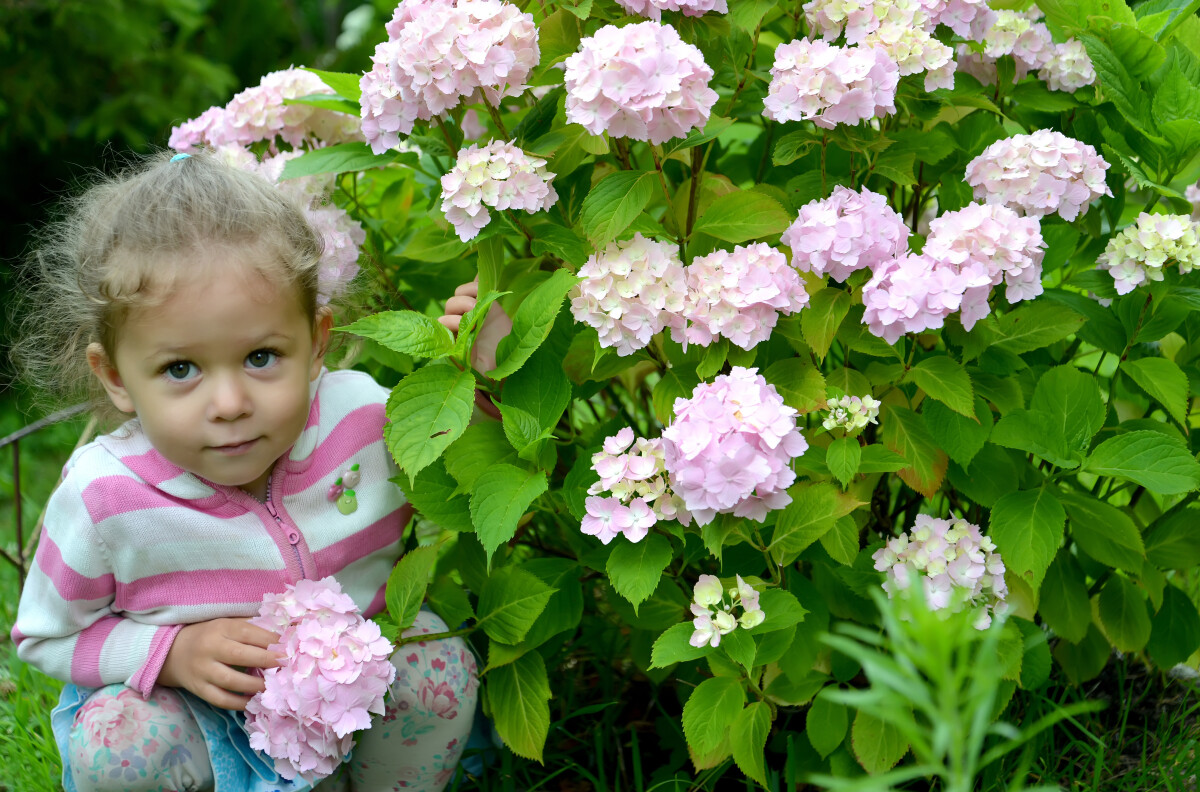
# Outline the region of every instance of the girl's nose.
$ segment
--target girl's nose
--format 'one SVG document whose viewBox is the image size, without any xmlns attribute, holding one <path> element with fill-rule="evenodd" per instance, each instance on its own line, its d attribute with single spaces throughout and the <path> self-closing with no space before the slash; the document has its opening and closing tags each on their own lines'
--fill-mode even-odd
<svg viewBox="0 0 1200 792">
<path fill-rule="evenodd" d="M 241 378 L 235 375 L 218 375 L 213 383 L 211 395 L 208 407 L 208 419 L 216 421 L 229 421 L 248 416 L 253 412 L 253 406 L 247 389 Z"/>
</svg>

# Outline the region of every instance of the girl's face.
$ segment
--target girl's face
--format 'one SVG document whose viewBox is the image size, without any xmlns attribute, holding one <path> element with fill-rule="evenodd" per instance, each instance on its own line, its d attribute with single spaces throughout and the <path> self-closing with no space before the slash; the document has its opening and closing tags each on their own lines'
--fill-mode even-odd
<svg viewBox="0 0 1200 792">
<path fill-rule="evenodd" d="M 262 499 L 274 462 L 288 451 L 305 427 L 309 411 L 309 384 L 320 372 L 332 322 L 328 309 L 320 309 L 315 320 L 304 313 L 294 287 L 270 282 L 237 255 L 225 252 L 226 260 L 199 262 L 185 259 L 173 263 L 184 274 L 165 301 L 130 311 L 118 330 L 115 354 L 110 361 L 98 343 L 88 348 L 89 362 L 118 410 L 136 413 L 151 444 L 170 462 L 211 482 L 241 488 Z"/>
</svg>

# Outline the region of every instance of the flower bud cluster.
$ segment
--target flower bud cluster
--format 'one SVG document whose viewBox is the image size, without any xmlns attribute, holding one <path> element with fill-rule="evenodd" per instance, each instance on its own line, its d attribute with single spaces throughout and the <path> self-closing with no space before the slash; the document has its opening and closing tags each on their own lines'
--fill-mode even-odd
<svg viewBox="0 0 1200 792">
<path fill-rule="evenodd" d="M 764 115 L 776 121 L 811 120 L 819 127 L 831 129 L 838 123 L 850 124 L 896 112 L 894 102 L 900 74 L 898 66 L 881 48 L 866 46 L 838 47 L 821 40 L 798 40 L 782 44 L 776 49 L 768 95 L 764 101 Z"/>
<path fill-rule="evenodd" d="M 695 17 L 701 16 L 708 12 L 728 13 L 727 0 L 615 0 L 618 4 L 629 13 L 639 15 L 657 21 L 661 19 L 662 11 L 677 11 L 686 16 Z"/>
<path fill-rule="evenodd" d="M 732 252 L 718 250 L 706 256 L 696 258 L 686 269 L 688 291 L 682 315 L 687 324 L 686 328 L 672 327 L 672 335 L 680 342 L 709 346 L 719 335 L 737 346 L 747 350 L 768 339 L 781 313 L 785 315 L 795 313 L 808 304 L 809 297 L 796 271 L 789 266 L 783 254 L 763 242 L 749 246 L 736 246 Z"/>
<path fill-rule="evenodd" d="M 566 120 L 582 126 L 594 135 L 606 134 L 661 144 L 674 137 L 686 137 L 691 131 L 705 127 L 718 94 L 707 85 L 714 74 L 697 47 L 683 41 L 673 26 L 647 21 L 623 27 L 607 26 L 581 41 L 579 50 L 565 60 Z"/>
<path fill-rule="evenodd" d="M 861 397 L 848 395 L 828 401 L 829 412 L 822 425 L 828 432 L 840 427 L 847 435 L 855 435 L 869 424 L 876 424 L 881 402 L 868 395 Z"/>
<path fill-rule="evenodd" d="M 227 145 L 247 146 L 260 141 L 270 141 L 270 151 L 277 150 L 275 144 L 277 137 L 293 147 L 327 145 L 362 139 L 358 123 L 346 114 L 302 104 L 285 104 L 284 100 L 319 94 L 335 93 L 318 76 L 303 69 L 291 68 L 266 74 L 259 85 L 243 90 L 224 107 L 212 107 L 199 116 L 173 128 L 168 144 L 172 149 L 187 153 L 204 146 L 215 147 Z"/>
<path fill-rule="evenodd" d="M 605 440 L 601 451 L 592 456 L 592 466 L 601 479 L 590 487 L 585 502 L 587 513 L 582 521 L 581 532 L 598 537 L 602 543 L 607 544 L 622 533 L 632 542 L 641 541 L 659 520 L 677 520 L 685 526 L 690 524 L 691 517 L 680 498 L 671 491 L 664 465 L 664 455 L 661 439 L 635 438 L 633 430 L 627 427 Z"/>
<path fill-rule="evenodd" d="M 1135 222 L 1110 239 L 1104 252 L 1098 257 L 1097 268 L 1108 271 L 1114 279 L 1117 294 L 1126 294 L 1145 282 L 1163 280 L 1163 269 L 1169 262 L 1176 264 L 1180 272 L 1185 274 L 1200 266 L 1200 224 L 1186 215 L 1156 215 L 1141 213 Z"/>
<path fill-rule="evenodd" d="M 493 141 L 485 145 L 473 145 L 460 150 L 454 167 L 441 178 L 442 192 L 442 210 L 462 241 L 466 242 L 474 238 L 490 220 L 489 206 L 498 210 L 519 209 L 532 213 L 549 209 L 559 198 L 551 183 L 555 175 L 545 170 L 546 160 L 528 155 L 514 144 L 503 141 Z"/>
<path fill-rule="evenodd" d="M 387 27 L 388 39 L 377 46 L 372 57 L 372 69 L 360 78 L 362 131 L 375 154 L 397 146 L 399 135 L 411 133 L 415 121 L 440 117 L 463 101 L 487 101 L 497 106 L 504 97 L 519 96 L 527 88 L 525 81 L 539 61 L 538 32 L 532 16 L 511 3 L 492 0 L 406 0 L 399 5 Z"/>
<path fill-rule="evenodd" d="M 796 479 L 789 462 L 804 453 L 809 446 L 796 426 L 797 411 L 785 405 L 777 390 L 752 368 L 734 366 L 729 374 L 716 377 L 712 384 L 700 383 L 689 398 L 677 398 L 673 406 L 674 419 L 662 434 L 664 461 L 672 490 L 683 499 L 684 505 L 700 526 L 711 522 L 718 512 L 763 521 L 770 510 L 781 508 L 792 501 L 786 490 Z"/>
<path fill-rule="evenodd" d="M 966 180 L 974 189 L 975 197 L 991 204 L 1002 204 L 1028 215 L 1040 217 L 1054 212 L 1070 222 L 1086 212 L 1091 201 L 1103 195 L 1113 195 L 1105 183 L 1105 175 L 1109 165 L 1092 146 L 1049 129 L 1042 129 L 1030 134 L 1017 135 L 994 142 L 966 166 Z"/>
<path fill-rule="evenodd" d="M 859 193 L 838 184 L 829 198 L 812 201 L 801 207 L 798 217 L 782 235 L 781 241 L 791 248 L 793 265 L 799 270 L 828 276 L 843 283 L 853 271 L 864 268 L 874 269 L 907 249 L 909 231 L 900 215 L 888 205 L 886 197 L 863 188 Z"/>
<path fill-rule="evenodd" d="M 702 574 L 694 588 L 694 598 L 690 608 L 694 618 L 692 623 L 695 630 L 689 640 L 690 645 L 699 648 L 705 646 L 718 647 L 722 636 L 732 633 L 739 625 L 746 630 L 765 622 L 766 616 L 759 602 L 760 593 L 743 580 L 740 575 L 736 575 L 736 585 L 726 592 L 717 576 Z M 741 607 L 741 616 L 734 617 L 734 609 Z"/>
<path fill-rule="evenodd" d="M 961 519 L 935 519 L 927 515 L 918 515 L 911 531 L 894 538 L 873 554 L 875 569 L 887 573 L 883 586 L 890 599 L 907 590 L 916 581 L 920 581 L 928 608 L 935 610 L 966 607 L 979 610 L 974 627 L 985 630 L 991 623 L 992 616 L 1007 610 L 1006 596 L 1008 592 L 1004 577 L 1005 566 L 991 539 L 982 535 L 978 526 Z"/>
<path fill-rule="evenodd" d="M 682 313 L 687 295 L 685 274 L 675 246 L 647 239 L 638 232 L 631 239 L 611 243 L 604 250 L 589 257 L 578 273 L 582 280 L 570 292 L 572 314 L 576 320 L 598 329 L 601 347 L 616 347 L 618 355 L 628 355 L 646 346 L 654 335 L 668 326 L 682 326 Z"/>
<path fill-rule="evenodd" d="M 266 690 L 254 695 L 246 705 L 246 725 L 250 746 L 272 758 L 277 772 L 289 781 L 299 776 L 311 780 L 331 774 L 353 747 L 353 732 L 370 727 L 370 714 L 384 713 L 384 697 L 397 672 L 389 658 L 393 649 L 374 622 L 364 619 L 333 577 L 318 581 L 302 579 L 279 594 L 266 594 L 258 616 L 250 620 L 253 625 L 278 633 L 281 641 L 270 648 L 287 656 L 282 666 L 262 671 Z"/>
</svg>

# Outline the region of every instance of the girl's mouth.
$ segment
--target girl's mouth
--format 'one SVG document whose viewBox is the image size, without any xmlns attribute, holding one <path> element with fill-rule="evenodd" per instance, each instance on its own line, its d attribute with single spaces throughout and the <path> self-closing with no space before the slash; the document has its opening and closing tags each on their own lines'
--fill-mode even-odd
<svg viewBox="0 0 1200 792">
<path fill-rule="evenodd" d="M 210 447 L 213 451 L 226 455 L 234 456 L 243 454 L 249 451 L 258 442 L 259 438 L 255 438 L 244 442 Z"/>
</svg>

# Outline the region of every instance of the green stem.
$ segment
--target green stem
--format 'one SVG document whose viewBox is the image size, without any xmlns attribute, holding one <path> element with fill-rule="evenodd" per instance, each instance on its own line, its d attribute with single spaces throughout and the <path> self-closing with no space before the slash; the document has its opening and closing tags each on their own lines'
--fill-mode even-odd
<svg viewBox="0 0 1200 792">
<path fill-rule="evenodd" d="M 450 150 L 453 157 L 457 160 L 458 154 L 458 148 L 455 144 L 451 135 L 446 127 L 445 122 L 440 116 L 437 120 L 438 126 L 442 134 L 446 141 L 447 145 Z"/>
<path fill-rule="evenodd" d="M 468 634 L 474 631 L 478 625 L 477 624 L 472 626 L 450 631 L 435 633 L 415 635 L 398 638 L 395 644 L 396 648 L 412 643 L 441 640 Z"/>
<path fill-rule="evenodd" d="M 502 120 L 498 109 L 489 102 L 485 98 L 483 102 L 488 111 L 490 116 L 505 140 L 510 140 L 510 136 Z"/>
</svg>

